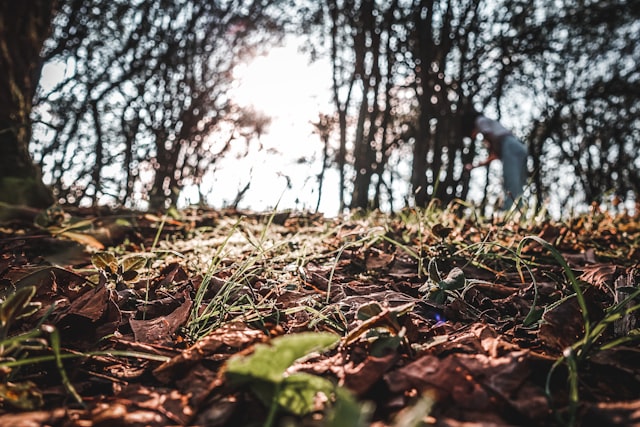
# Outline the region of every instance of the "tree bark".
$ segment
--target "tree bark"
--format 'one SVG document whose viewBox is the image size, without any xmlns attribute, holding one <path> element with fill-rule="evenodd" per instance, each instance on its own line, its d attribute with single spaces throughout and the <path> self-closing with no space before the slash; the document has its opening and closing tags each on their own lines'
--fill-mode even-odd
<svg viewBox="0 0 640 427">
<path fill-rule="evenodd" d="M 54 201 L 52 193 L 43 183 L 40 169 L 35 166 L 28 149 L 32 131 L 31 122 L 32 101 L 39 81 L 42 63 L 40 53 L 49 31 L 55 8 L 55 1 L 47 0 L 26 0 L 0 2 L 0 202 L 15 204 L 22 204 L 34 207 L 49 207 Z"/>
</svg>

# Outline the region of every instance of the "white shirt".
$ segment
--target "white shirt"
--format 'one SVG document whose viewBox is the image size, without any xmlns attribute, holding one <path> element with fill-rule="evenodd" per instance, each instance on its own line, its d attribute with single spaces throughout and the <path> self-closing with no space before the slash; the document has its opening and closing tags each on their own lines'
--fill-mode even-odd
<svg viewBox="0 0 640 427">
<path fill-rule="evenodd" d="M 484 138 L 494 143 L 498 143 L 502 138 L 508 135 L 511 135 L 511 131 L 502 126 L 498 121 L 490 119 L 480 114 L 475 121 L 475 127 L 478 132 L 483 134 Z"/>
</svg>

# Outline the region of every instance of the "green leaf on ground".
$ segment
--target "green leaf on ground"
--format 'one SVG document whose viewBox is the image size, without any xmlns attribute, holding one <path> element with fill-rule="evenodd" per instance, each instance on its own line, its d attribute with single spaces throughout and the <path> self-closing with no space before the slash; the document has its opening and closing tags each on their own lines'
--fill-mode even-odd
<svg viewBox="0 0 640 427">
<path fill-rule="evenodd" d="M 276 383 L 283 381 L 285 372 L 296 360 L 313 352 L 327 349 L 338 342 L 339 337 L 331 333 L 317 333 L 309 332 L 283 336 L 275 338 L 268 344 L 261 344 L 257 345 L 254 353 L 248 356 L 240 356 L 232 357 L 227 363 L 227 378 L 234 384 L 240 384 L 256 379 L 260 379 Z"/>
</svg>

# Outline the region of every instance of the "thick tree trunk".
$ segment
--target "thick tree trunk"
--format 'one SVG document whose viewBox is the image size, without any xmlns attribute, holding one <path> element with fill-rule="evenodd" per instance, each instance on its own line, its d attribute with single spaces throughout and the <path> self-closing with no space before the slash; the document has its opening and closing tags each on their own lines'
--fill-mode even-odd
<svg viewBox="0 0 640 427">
<path fill-rule="evenodd" d="M 54 11 L 55 1 L 47 0 L 26 0 L 22 1 L 0 1 L 0 202 L 15 204 L 23 204 L 35 207 L 46 207 L 54 203 L 51 191 L 43 184 L 40 170 L 35 166 L 28 150 L 28 146 L 31 138 L 31 120 L 32 100 L 40 77 L 41 65 L 40 52 L 48 34 Z"/>
</svg>

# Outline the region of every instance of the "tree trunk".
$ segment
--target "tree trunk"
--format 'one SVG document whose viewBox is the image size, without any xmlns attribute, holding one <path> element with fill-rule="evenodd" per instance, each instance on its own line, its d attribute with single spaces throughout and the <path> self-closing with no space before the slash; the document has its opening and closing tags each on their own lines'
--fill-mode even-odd
<svg viewBox="0 0 640 427">
<path fill-rule="evenodd" d="M 363 99 L 360 106 L 356 128 L 356 134 L 354 144 L 354 163 L 355 175 L 354 184 L 350 206 L 351 210 L 359 208 L 367 210 L 369 206 L 369 188 L 371 180 L 371 165 L 369 162 L 369 154 L 370 148 L 368 135 L 365 131 L 365 123 L 367 119 L 367 113 L 369 106 L 367 98 L 367 84 L 363 91 Z"/>
<path fill-rule="evenodd" d="M 149 210 L 162 211 L 176 205 L 181 187 L 178 181 L 177 174 L 178 157 L 182 148 L 179 137 L 177 141 L 172 141 L 170 145 L 166 144 L 167 138 L 167 134 L 161 129 L 156 131 L 155 137 L 156 157 L 155 173 L 153 185 L 149 192 Z"/>
<path fill-rule="evenodd" d="M 34 207 L 49 207 L 54 201 L 52 193 L 42 182 L 41 171 L 35 166 L 27 148 L 31 138 L 31 121 L 32 101 L 40 76 L 42 62 L 39 54 L 48 35 L 54 12 L 55 2 L 50 0 L 28 0 L 23 1 L 5 1 L 0 3 L 0 202 L 28 205 Z"/>
</svg>

